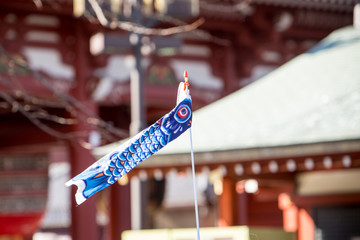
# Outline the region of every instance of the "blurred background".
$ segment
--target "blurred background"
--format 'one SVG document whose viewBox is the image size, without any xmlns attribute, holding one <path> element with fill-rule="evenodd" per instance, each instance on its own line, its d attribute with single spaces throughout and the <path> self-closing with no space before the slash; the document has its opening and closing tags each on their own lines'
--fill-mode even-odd
<svg viewBox="0 0 360 240">
<path fill-rule="evenodd" d="M 65 183 L 126 139 L 155 122 L 175 106 L 178 83 L 183 80 L 184 69 L 188 71 L 193 105 L 193 121 L 196 179 L 198 194 L 201 235 L 205 239 L 243 239 L 360 240 L 360 9 L 359 0 L 109 0 L 14 0 L 0 2 L 0 240 L 74 240 L 195 239 L 195 217 L 191 170 L 189 136 L 185 134 L 123 177 L 117 183 L 93 196 L 80 206 L 75 206 L 75 187 L 66 188 Z"/>
</svg>

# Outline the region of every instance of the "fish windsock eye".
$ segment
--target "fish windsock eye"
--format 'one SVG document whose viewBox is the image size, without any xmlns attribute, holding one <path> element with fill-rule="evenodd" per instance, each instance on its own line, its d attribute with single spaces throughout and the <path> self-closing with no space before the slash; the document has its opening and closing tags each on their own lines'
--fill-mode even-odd
<svg viewBox="0 0 360 240">
<path fill-rule="evenodd" d="M 176 113 L 175 114 L 175 118 L 177 122 L 182 123 L 186 122 L 191 116 L 191 111 L 189 107 L 190 106 L 184 105 L 180 105 Z"/>
</svg>

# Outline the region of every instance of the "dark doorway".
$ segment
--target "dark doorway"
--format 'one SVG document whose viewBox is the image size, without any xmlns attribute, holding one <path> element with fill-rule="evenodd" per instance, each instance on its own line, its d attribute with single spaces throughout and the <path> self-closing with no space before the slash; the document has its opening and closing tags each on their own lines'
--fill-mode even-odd
<svg viewBox="0 0 360 240">
<path fill-rule="evenodd" d="M 315 240 L 360 240 L 360 208 L 359 204 L 354 206 L 338 206 L 316 207 L 313 210 L 315 226 L 316 227 L 315 234 Z"/>
</svg>

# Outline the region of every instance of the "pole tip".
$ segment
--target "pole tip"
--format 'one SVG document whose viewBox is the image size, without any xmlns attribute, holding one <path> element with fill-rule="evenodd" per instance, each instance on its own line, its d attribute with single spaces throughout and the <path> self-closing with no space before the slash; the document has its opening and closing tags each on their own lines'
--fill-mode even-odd
<svg viewBox="0 0 360 240">
<path fill-rule="evenodd" d="M 185 79 L 184 87 L 184 91 L 189 87 L 188 76 L 188 75 L 187 71 L 184 71 L 184 81 Z"/>
</svg>

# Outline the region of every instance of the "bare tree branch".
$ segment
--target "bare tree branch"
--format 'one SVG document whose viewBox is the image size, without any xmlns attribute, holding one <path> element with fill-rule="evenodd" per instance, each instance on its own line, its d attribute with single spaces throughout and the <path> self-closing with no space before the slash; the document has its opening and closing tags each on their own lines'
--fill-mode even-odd
<svg viewBox="0 0 360 240">
<path fill-rule="evenodd" d="M 172 35 L 178 33 L 191 31 L 197 28 L 206 21 L 202 18 L 201 18 L 190 24 L 162 29 L 152 28 L 148 28 L 131 22 L 125 21 L 113 21 L 109 23 L 102 10 L 100 6 L 96 0 L 88 0 L 100 24 L 103 26 L 111 28 L 119 28 L 127 31 L 145 35 L 158 35 L 165 36 Z"/>
</svg>

